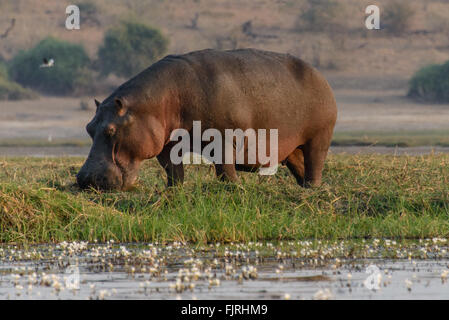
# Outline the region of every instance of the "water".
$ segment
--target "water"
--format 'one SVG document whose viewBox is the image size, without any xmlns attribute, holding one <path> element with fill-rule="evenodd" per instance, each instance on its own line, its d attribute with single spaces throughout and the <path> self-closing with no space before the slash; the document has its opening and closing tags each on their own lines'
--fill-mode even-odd
<svg viewBox="0 0 449 320">
<path fill-rule="evenodd" d="M 449 270 L 448 239 L 430 239 L 419 242 L 396 243 L 382 240 L 351 242 L 327 242 L 311 241 L 280 243 L 252 243 L 244 245 L 210 245 L 195 247 L 178 243 L 166 244 L 115 244 L 111 242 L 105 244 L 65 243 L 57 245 L 44 245 L 22 248 L 11 246 L 0 247 L 0 299 L 449 299 L 449 285 L 446 280 Z"/>
</svg>

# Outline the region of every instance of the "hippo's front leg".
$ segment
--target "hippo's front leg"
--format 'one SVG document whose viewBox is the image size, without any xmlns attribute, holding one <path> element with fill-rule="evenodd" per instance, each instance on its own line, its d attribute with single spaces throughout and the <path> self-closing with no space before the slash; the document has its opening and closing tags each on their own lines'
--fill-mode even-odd
<svg viewBox="0 0 449 320">
<path fill-rule="evenodd" d="M 183 163 L 175 164 L 171 161 L 170 156 L 170 152 L 173 145 L 169 145 L 165 146 L 161 153 L 157 157 L 158 161 L 165 170 L 167 174 L 168 184 L 167 182 L 168 188 L 177 184 L 182 184 L 184 179 L 184 172 Z"/>
</svg>

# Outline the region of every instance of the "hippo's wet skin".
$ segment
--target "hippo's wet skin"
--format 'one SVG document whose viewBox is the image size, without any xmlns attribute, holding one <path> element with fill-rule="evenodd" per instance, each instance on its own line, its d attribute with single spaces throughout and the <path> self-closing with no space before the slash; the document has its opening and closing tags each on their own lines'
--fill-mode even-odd
<svg viewBox="0 0 449 320">
<path fill-rule="evenodd" d="M 331 89 L 326 80 L 312 67 L 298 58 L 288 55 L 250 49 L 226 51 L 204 50 L 183 55 L 166 57 L 122 85 L 101 103 L 96 100 L 97 108 L 95 116 L 86 128 L 94 143 L 86 161 L 77 176 L 78 185 L 83 188 L 91 186 L 103 189 L 126 189 L 135 181 L 140 163 L 146 159 L 156 157 L 167 173 L 169 186 L 183 181 L 183 165 L 171 163 L 170 151 L 175 143 L 170 141 L 171 131 L 181 128 L 191 132 L 193 121 L 201 121 L 201 129 L 216 128 L 224 135 L 224 129 L 278 129 L 278 160 L 287 166 L 300 185 L 319 185 L 325 160 L 330 143 L 337 115 L 336 103 Z M 237 166 L 233 164 L 215 164 L 217 176 L 233 181 L 237 180 L 236 170 L 252 170 L 259 164 L 245 164 Z"/>
</svg>

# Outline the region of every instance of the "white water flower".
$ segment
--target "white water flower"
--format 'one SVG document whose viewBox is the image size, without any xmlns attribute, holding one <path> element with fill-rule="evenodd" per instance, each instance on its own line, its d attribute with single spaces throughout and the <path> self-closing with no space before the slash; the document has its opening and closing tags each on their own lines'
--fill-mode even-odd
<svg viewBox="0 0 449 320">
<path fill-rule="evenodd" d="M 405 279 L 405 284 L 408 291 L 412 291 L 411 290 L 413 283 L 411 280 L 407 279 Z"/>
<path fill-rule="evenodd" d="M 327 289 L 321 289 L 314 294 L 313 299 L 316 300 L 328 300 L 333 299 L 334 296 L 330 290 L 331 289 L 325 288 Z"/>
</svg>

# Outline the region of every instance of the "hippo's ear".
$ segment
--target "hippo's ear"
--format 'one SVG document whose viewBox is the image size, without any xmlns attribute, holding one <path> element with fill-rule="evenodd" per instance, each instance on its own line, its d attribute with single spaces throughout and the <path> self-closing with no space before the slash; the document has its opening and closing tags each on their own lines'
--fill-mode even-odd
<svg viewBox="0 0 449 320">
<path fill-rule="evenodd" d="M 117 112 L 117 114 L 121 117 L 125 115 L 127 110 L 124 99 L 121 97 L 119 97 L 114 99 Z"/>
<path fill-rule="evenodd" d="M 101 103 L 96 99 L 94 99 L 96 106 L 97 112 L 98 110 L 98 109 Z"/>
</svg>

